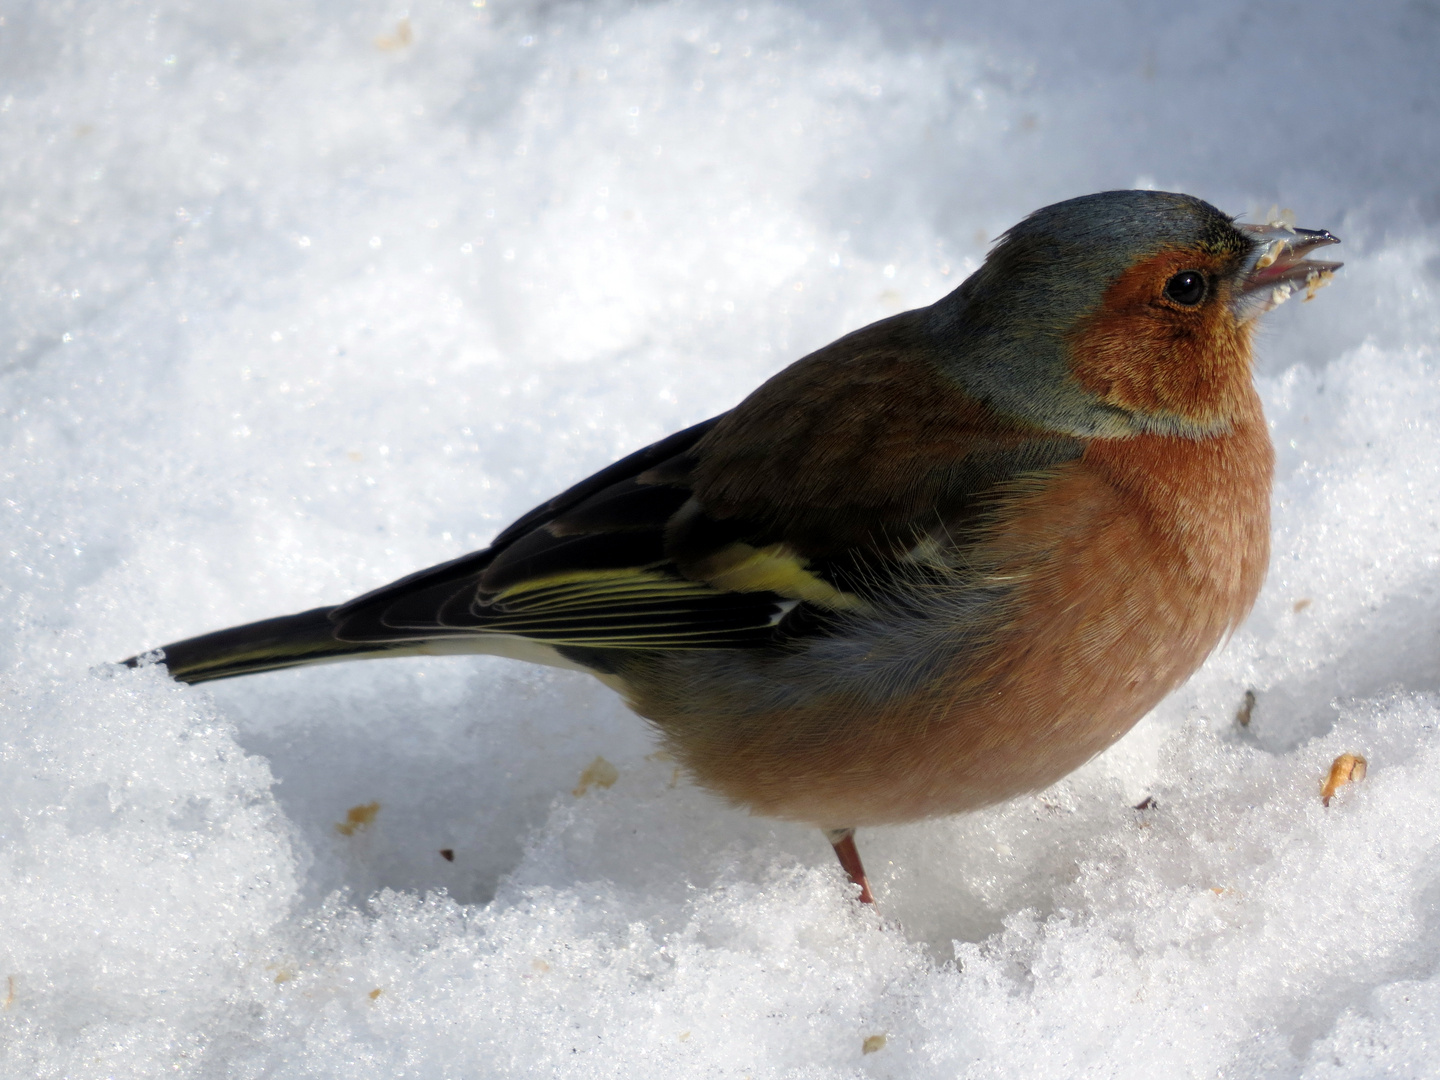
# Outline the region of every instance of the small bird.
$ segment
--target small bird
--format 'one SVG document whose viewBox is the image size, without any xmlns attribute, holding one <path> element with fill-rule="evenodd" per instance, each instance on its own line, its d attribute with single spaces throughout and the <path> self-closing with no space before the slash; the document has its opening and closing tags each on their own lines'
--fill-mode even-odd
<svg viewBox="0 0 1440 1080">
<path fill-rule="evenodd" d="M 1330 232 L 1239 223 L 1202 200 L 1182 194 L 1133 190 L 1084 195 L 1036 211 L 1002 236 L 977 272 L 936 303 L 873 323 L 789 365 L 734 408 L 619 460 L 520 518 L 483 550 L 419 572 L 348 602 L 190 638 L 125 663 L 159 661 L 186 684 L 346 658 L 482 652 L 589 672 L 620 693 L 698 783 L 750 811 L 821 826 L 864 903 L 873 899 L 853 838 L 854 828 L 964 812 L 1050 785 L 1113 743 L 1193 671 L 1250 610 L 1267 568 L 1273 451 L 1251 373 L 1255 318 L 1303 287 L 1311 296 L 1341 264 L 1306 260 L 1307 252 L 1339 241 Z"/>
</svg>

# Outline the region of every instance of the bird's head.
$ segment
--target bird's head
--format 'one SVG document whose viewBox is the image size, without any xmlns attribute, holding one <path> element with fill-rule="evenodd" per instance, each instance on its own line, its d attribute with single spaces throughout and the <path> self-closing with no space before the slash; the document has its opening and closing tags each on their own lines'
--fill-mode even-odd
<svg viewBox="0 0 1440 1080">
<path fill-rule="evenodd" d="M 1049 429 L 1080 436 L 1117 437 L 1151 433 L 1201 438 L 1226 431 L 1251 392 L 1251 334 L 1256 316 L 1303 287 L 1311 293 L 1341 264 L 1305 260 L 1307 252 L 1339 241 L 1328 232 L 1239 224 L 1204 201 L 1183 194 L 1137 190 L 1102 192 L 1041 208 L 1006 233 L 976 273 L 930 310 L 930 327 L 940 340 L 947 374 L 998 411 Z"/>
</svg>

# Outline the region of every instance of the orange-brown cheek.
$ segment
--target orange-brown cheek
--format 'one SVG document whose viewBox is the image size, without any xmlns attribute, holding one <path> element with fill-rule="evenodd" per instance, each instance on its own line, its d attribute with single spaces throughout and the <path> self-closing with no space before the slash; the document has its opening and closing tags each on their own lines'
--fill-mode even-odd
<svg viewBox="0 0 1440 1080">
<path fill-rule="evenodd" d="M 1191 254 L 1164 254 L 1132 267 L 1107 291 L 1098 310 L 1083 321 L 1070 338 L 1072 370 L 1083 386 L 1106 402 L 1134 412 L 1173 414 L 1207 429 L 1234 418 L 1249 385 L 1251 356 L 1250 323 L 1236 324 L 1222 295 L 1191 310 L 1176 309 L 1158 300 L 1159 286 L 1174 273 L 1187 268 L 1218 270 L 1208 259 Z"/>
</svg>

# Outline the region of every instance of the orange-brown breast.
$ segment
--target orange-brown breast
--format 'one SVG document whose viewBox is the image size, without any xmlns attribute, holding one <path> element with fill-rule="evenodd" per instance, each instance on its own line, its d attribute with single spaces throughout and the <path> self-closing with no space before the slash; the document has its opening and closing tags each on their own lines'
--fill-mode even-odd
<svg viewBox="0 0 1440 1080">
<path fill-rule="evenodd" d="M 879 706 L 818 700 L 809 707 L 756 716 L 734 730 L 670 722 L 663 708 L 637 699 L 636 708 L 656 721 L 673 749 L 703 784 L 762 813 L 830 825 L 857 825 L 902 821 L 972 809 L 1051 784 L 1111 744 L 1185 678 L 1247 613 L 1261 585 L 1268 557 L 1268 507 L 1272 452 L 1257 396 L 1250 388 L 1227 435 L 1204 439 L 1152 436 L 1094 441 L 1081 459 L 1058 468 L 1042 489 L 1017 492 L 1004 506 L 983 558 L 992 574 L 1014 586 L 1006 620 L 986 644 L 957 643 L 952 667 L 923 691 Z"/>
</svg>

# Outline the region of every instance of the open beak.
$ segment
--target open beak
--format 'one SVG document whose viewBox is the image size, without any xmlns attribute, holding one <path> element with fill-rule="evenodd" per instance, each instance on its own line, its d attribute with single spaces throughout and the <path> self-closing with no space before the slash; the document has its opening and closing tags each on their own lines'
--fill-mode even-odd
<svg viewBox="0 0 1440 1080">
<path fill-rule="evenodd" d="M 1239 224 L 1238 228 L 1254 239 L 1255 249 L 1241 278 L 1240 289 L 1231 303 L 1237 316 L 1243 321 L 1276 307 L 1302 286 L 1308 300 L 1332 279 L 1334 271 L 1344 265 L 1339 262 L 1308 260 L 1304 256 L 1318 248 L 1341 242 L 1330 231 L 1300 229 L 1281 223 L 1262 225 Z"/>
</svg>

